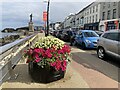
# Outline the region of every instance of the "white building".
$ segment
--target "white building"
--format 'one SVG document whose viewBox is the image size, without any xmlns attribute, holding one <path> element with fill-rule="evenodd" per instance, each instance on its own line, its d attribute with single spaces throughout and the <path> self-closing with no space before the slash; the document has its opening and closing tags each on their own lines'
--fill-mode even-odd
<svg viewBox="0 0 120 90">
<path fill-rule="evenodd" d="M 71 22 L 73 19 L 74 15 L 69 15 L 69 16 L 65 18 L 64 23 L 64 28 L 67 29 L 72 27 L 72 22 Z"/>
</svg>

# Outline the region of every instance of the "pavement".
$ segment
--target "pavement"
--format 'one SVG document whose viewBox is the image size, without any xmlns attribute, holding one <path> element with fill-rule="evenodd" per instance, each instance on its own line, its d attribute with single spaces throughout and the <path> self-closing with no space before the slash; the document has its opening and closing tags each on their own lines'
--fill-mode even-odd
<svg viewBox="0 0 120 90">
<path fill-rule="evenodd" d="M 8 89 L 13 88 L 89 88 L 88 84 L 85 81 L 76 70 L 72 68 L 71 64 L 72 62 L 68 65 L 65 76 L 63 79 L 50 83 L 47 84 L 37 83 L 32 80 L 28 73 L 28 65 L 25 63 L 24 58 L 23 61 L 22 59 L 11 73 L 11 78 L 2 84 L 1 87 L 2 89 L 6 88 L 10 88 Z"/>
</svg>

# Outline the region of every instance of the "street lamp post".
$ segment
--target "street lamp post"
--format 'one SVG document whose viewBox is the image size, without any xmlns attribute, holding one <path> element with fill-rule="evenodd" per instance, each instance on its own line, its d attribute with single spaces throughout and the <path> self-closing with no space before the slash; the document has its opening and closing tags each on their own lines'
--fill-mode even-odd
<svg viewBox="0 0 120 90">
<path fill-rule="evenodd" d="M 48 36 L 49 34 L 49 8 L 50 0 L 48 0 L 47 9 L 47 30 L 45 34 L 45 36 Z"/>
</svg>

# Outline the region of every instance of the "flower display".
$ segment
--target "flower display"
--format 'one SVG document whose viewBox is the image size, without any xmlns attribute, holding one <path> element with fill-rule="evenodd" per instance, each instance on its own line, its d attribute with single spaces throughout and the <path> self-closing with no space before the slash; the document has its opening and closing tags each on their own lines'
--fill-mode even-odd
<svg viewBox="0 0 120 90">
<path fill-rule="evenodd" d="M 66 44 L 62 41 L 56 38 L 49 36 L 48 37 L 44 37 L 40 38 L 39 39 L 35 44 L 33 47 L 34 48 L 31 48 L 26 51 L 25 52 L 25 57 L 27 57 L 27 63 L 31 62 L 35 62 L 36 63 L 43 68 L 48 67 L 53 67 L 57 70 L 58 70 L 62 69 L 60 70 L 64 71 L 66 70 L 67 62 L 71 61 L 70 60 L 69 56 L 71 51 L 71 50 L 70 46 Z"/>
</svg>

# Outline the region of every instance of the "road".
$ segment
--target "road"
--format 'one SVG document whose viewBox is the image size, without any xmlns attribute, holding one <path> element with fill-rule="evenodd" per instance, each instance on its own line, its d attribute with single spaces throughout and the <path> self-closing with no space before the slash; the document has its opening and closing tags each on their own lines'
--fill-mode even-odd
<svg viewBox="0 0 120 90">
<path fill-rule="evenodd" d="M 120 70 L 118 66 L 119 66 L 119 63 L 113 59 L 111 58 L 107 58 L 107 60 L 105 60 L 105 61 L 98 58 L 97 59 L 96 50 L 83 50 L 79 47 L 72 46 L 72 60 L 73 58 L 72 64 L 73 68 L 79 72 L 79 73 L 87 83 L 88 84 L 90 88 L 118 88 L 118 87 L 120 84 L 118 83 L 119 77 L 118 78 L 119 73 L 119 69 Z"/>
</svg>

